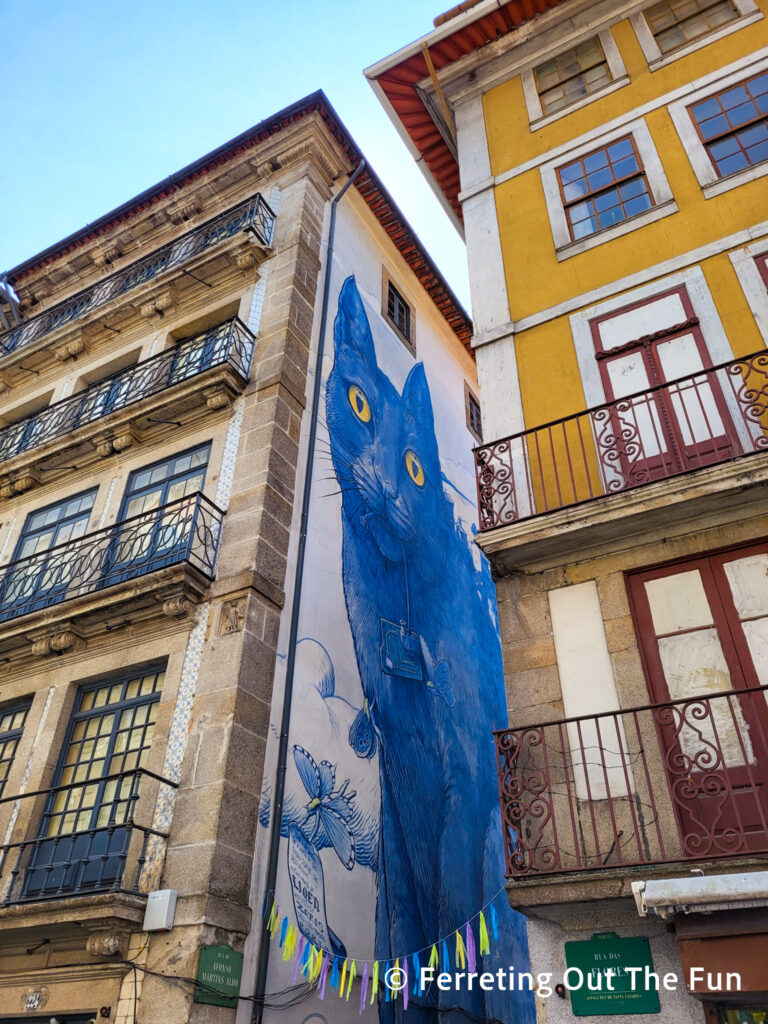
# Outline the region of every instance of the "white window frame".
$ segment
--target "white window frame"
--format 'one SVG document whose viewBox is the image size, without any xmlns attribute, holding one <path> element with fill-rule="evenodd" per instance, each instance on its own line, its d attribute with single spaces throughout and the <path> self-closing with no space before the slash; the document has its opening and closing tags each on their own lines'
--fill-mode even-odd
<svg viewBox="0 0 768 1024">
<path fill-rule="evenodd" d="M 562 47 L 547 57 L 538 60 L 536 64 L 523 71 L 521 75 L 525 100 L 528 112 L 531 132 L 537 130 L 629 84 L 630 79 L 610 27 L 577 40 L 569 40 L 569 45 Z M 565 52 L 596 36 L 602 48 L 611 77 L 611 81 L 600 89 L 591 93 L 551 114 L 545 114 L 542 108 L 534 74 L 535 68 Z"/>
<path fill-rule="evenodd" d="M 663 55 L 645 17 L 644 11 L 650 7 L 654 6 L 653 2 L 647 4 L 643 11 L 630 15 L 630 20 L 651 71 L 655 71 L 686 56 L 707 45 L 747 26 L 764 16 L 754 0 L 733 0 L 740 15 L 737 19 L 677 49 Z"/>
<path fill-rule="evenodd" d="M 541 166 L 540 170 L 558 261 L 564 260 L 652 223 L 677 211 L 677 205 L 646 122 L 643 118 L 627 123 L 612 131 L 595 137 L 576 148 Z M 576 159 L 629 135 L 634 139 L 653 202 L 652 209 L 578 240 L 572 240 L 558 180 L 558 170 Z"/>
<path fill-rule="evenodd" d="M 749 307 L 753 313 L 757 326 L 766 345 L 768 348 L 768 289 L 757 265 L 757 259 L 768 258 L 768 237 L 765 237 L 748 246 L 729 253 L 729 258 L 739 279 Z"/>
<path fill-rule="evenodd" d="M 708 199 L 768 174 L 768 161 L 764 161 L 723 177 L 719 175 L 698 133 L 690 108 L 708 97 L 727 89 L 759 74 L 768 67 L 768 56 L 756 61 L 751 56 L 739 62 L 738 68 L 715 82 L 711 82 L 669 105 L 668 110 L 704 195 Z"/>
</svg>

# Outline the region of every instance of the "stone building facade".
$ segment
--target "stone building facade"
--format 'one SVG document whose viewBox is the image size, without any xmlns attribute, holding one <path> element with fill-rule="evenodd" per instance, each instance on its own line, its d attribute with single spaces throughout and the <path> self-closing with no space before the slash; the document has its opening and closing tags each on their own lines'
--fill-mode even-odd
<svg viewBox="0 0 768 1024">
<path fill-rule="evenodd" d="M 619 952 L 641 939 L 658 974 L 676 973 L 676 986 L 658 996 L 663 1021 L 760 1022 L 766 1014 L 768 922 L 768 730 L 764 633 L 768 615 L 766 494 L 768 291 L 767 7 L 764 0 L 595 2 L 591 0 L 470 0 L 437 19 L 433 32 L 366 71 L 372 85 L 467 242 L 485 442 L 476 452 L 481 547 L 491 561 L 496 578 L 511 729 L 498 737 L 510 903 L 527 915 L 532 966 L 561 978 L 579 955 L 593 955 L 602 940 Z M 538 1002 L 539 1021 L 565 1021 L 591 1012 L 616 1020 L 641 1019 L 624 996 L 583 1003 L 569 993 Z M 740 973 L 740 992 L 725 975 Z"/>
<path fill-rule="evenodd" d="M 465 315 L 408 226 L 321 92 L 282 111 L 5 275 L 0 300 L 0 416 L 0 1019 L 10 1020 L 145 1022 L 234 1021 L 237 1009 L 192 1001 L 202 945 L 224 945 L 241 954 L 248 934 L 262 931 L 254 856 L 281 616 L 286 606 L 289 537 L 302 478 L 299 442 L 307 421 L 326 265 L 330 201 L 359 169 L 346 201 L 357 208 L 357 230 L 375 236 L 389 272 L 411 299 L 413 315 L 431 319 L 445 344 L 461 347 L 471 331 Z M 168 930 L 143 931 L 148 892 L 175 892 L 175 910 Z M 253 977 L 244 977 L 242 991 L 253 992 Z"/>
</svg>

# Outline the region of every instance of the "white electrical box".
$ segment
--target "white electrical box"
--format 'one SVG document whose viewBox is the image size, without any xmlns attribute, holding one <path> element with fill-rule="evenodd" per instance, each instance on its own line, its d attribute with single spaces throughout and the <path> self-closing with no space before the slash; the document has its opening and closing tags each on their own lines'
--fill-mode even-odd
<svg viewBox="0 0 768 1024">
<path fill-rule="evenodd" d="M 177 891 L 167 889 L 149 892 L 147 901 L 143 925 L 143 931 L 147 932 L 156 931 L 170 931 L 173 925 L 177 896 Z"/>
</svg>

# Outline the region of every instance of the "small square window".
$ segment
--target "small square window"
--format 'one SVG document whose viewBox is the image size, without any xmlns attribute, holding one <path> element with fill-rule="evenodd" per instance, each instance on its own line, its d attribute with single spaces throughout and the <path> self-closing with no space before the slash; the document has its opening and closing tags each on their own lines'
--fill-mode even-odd
<svg viewBox="0 0 768 1024">
<path fill-rule="evenodd" d="M 534 68 L 534 76 L 543 114 L 552 114 L 592 93 L 597 92 L 613 80 L 599 37 L 594 37 Z"/>
<path fill-rule="evenodd" d="M 382 313 L 387 320 L 410 351 L 415 355 L 415 338 L 413 305 L 405 296 L 402 290 L 395 285 L 386 270 L 383 270 L 382 285 Z"/>
<path fill-rule="evenodd" d="M 467 427 L 478 442 L 482 444 L 482 420 L 480 403 L 478 399 L 465 383 L 465 407 Z"/>
<path fill-rule="evenodd" d="M 709 34 L 721 26 L 739 18 L 740 13 L 733 0 L 664 0 L 644 10 L 644 15 L 653 36 L 662 54 L 666 54 Z"/>
<path fill-rule="evenodd" d="M 409 305 L 390 281 L 388 288 L 387 309 L 387 315 L 394 325 L 407 340 L 411 341 L 411 311 Z"/>
</svg>

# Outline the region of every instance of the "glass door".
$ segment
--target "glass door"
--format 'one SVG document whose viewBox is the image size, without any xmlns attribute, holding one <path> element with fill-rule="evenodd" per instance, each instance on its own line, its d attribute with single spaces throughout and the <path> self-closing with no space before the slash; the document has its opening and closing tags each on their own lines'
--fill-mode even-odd
<svg viewBox="0 0 768 1024">
<path fill-rule="evenodd" d="M 64 598 L 76 572 L 78 552 L 66 543 L 85 535 L 97 492 L 96 488 L 65 499 L 28 515 L 14 553 L 12 563 L 4 570 L 0 592 L 0 621 L 56 603 Z"/>
<path fill-rule="evenodd" d="M 180 559 L 192 537 L 196 504 L 192 497 L 203 490 L 210 448 L 210 443 L 166 459 L 130 474 L 121 506 L 119 523 L 128 520 L 116 537 L 106 564 L 110 583 L 156 569 Z M 186 503 L 179 500 L 186 497 L 191 498 Z"/>
<path fill-rule="evenodd" d="M 22 900 L 119 887 L 130 838 L 128 822 L 132 819 L 140 791 L 141 777 L 137 770 L 146 766 L 165 672 L 156 668 L 80 689 L 36 842 L 25 873 Z"/>
<path fill-rule="evenodd" d="M 764 845 L 768 823 L 768 706 L 763 692 L 740 693 L 746 689 L 768 684 L 768 544 L 690 560 L 628 577 L 637 633 L 647 672 L 652 701 L 691 700 L 656 713 L 671 792 L 687 853 L 727 853 Z"/>
<path fill-rule="evenodd" d="M 716 376 L 704 372 L 713 365 L 689 297 L 682 288 L 593 322 L 593 335 L 606 400 L 612 404 L 610 441 L 621 448 L 616 463 L 629 485 L 661 478 L 727 459 L 741 450 Z"/>
</svg>

